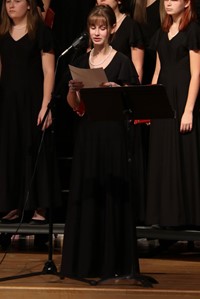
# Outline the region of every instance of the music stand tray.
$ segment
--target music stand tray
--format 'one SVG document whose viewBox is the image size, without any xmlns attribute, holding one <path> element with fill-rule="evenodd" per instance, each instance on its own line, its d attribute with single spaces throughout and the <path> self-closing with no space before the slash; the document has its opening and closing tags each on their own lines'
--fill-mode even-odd
<svg viewBox="0 0 200 299">
<path fill-rule="evenodd" d="M 134 85 L 136 86 L 118 87 L 108 87 L 88 88 L 84 88 L 80 90 L 81 98 L 85 104 L 87 115 L 90 120 L 125 120 L 126 116 L 124 112 L 128 112 L 128 113 L 132 119 L 152 119 L 175 118 L 175 111 L 173 111 L 169 103 L 169 102 L 164 85 Z"/>
</svg>

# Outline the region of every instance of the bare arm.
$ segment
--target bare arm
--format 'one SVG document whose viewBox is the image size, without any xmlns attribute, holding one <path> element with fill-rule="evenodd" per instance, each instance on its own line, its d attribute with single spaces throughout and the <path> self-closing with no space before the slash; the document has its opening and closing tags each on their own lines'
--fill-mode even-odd
<svg viewBox="0 0 200 299">
<path fill-rule="evenodd" d="M 80 107 L 81 105 L 80 92 L 79 94 L 80 89 L 84 87 L 83 83 L 75 80 L 70 80 L 69 83 L 69 88 L 67 96 L 67 101 L 70 107 L 75 111 L 81 116 L 84 114 L 84 107 Z"/>
<path fill-rule="evenodd" d="M 157 84 L 160 71 L 161 65 L 160 66 L 160 61 L 158 53 L 156 55 L 156 63 L 154 73 L 152 80 L 152 84 Z"/>
<path fill-rule="evenodd" d="M 182 132 L 187 132 L 192 130 L 193 124 L 193 111 L 198 93 L 199 93 L 200 81 L 200 51 L 191 51 L 189 52 L 190 60 L 190 68 L 191 76 L 188 93 L 187 99 L 185 107 L 184 112 L 181 119 L 180 130 Z"/>
<path fill-rule="evenodd" d="M 144 50 L 139 48 L 131 48 L 131 53 L 132 61 L 134 65 L 139 77 L 139 81 L 142 82 L 143 72 L 144 53 Z"/>
<path fill-rule="evenodd" d="M 54 84 L 54 72 L 55 62 L 55 58 L 53 53 L 46 53 L 42 52 L 42 65 L 44 77 L 43 90 L 43 99 L 40 111 L 38 115 L 38 119 L 37 124 L 40 125 L 45 114 L 49 103 L 51 99 L 51 95 L 53 90 Z M 44 125 L 42 129 L 46 129 L 47 128 L 51 125 L 52 121 L 52 118 L 51 111 L 50 111 L 45 121 Z"/>
</svg>

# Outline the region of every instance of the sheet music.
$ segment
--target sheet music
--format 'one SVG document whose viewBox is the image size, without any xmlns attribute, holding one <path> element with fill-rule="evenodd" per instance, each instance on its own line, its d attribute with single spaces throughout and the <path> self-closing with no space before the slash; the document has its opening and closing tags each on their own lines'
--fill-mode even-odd
<svg viewBox="0 0 200 299">
<path fill-rule="evenodd" d="M 84 86 L 84 88 L 90 88 L 99 87 L 103 84 L 102 83 L 108 82 L 108 81 L 107 77 L 103 68 L 88 69 L 78 68 L 71 65 L 69 65 L 70 72 L 73 79 L 76 80 L 83 82 Z"/>
</svg>

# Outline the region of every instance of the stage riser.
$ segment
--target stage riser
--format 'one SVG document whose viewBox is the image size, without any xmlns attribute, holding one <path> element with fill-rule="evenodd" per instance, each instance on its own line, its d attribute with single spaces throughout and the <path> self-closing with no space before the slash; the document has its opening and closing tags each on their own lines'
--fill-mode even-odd
<svg viewBox="0 0 200 299">
<path fill-rule="evenodd" d="M 167 290 L 162 292 L 158 291 L 148 290 L 149 291 L 143 290 L 122 290 L 124 291 L 118 290 L 114 291 L 100 290 L 73 290 L 52 289 L 46 288 L 40 289 L 15 289 L 13 288 L 9 290 L 0 288 L 0 293 L 1 299 L 34 299 L 191 299 L 200 298 L 200 293 L 192 292 L 171 292 Z"/>
</svg>

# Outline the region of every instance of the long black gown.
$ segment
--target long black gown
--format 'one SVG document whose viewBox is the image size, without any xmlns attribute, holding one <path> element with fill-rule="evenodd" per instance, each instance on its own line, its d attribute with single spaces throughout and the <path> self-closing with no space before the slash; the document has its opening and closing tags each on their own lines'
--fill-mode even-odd
<svg viewBox="0 0 200 299">
<path fill-rule="evenodd" d="M 130 145 L 132 156 L 132 167 L 133 165 L 132 174 L 132 179 L 134 187 L 134 196 L 136 212 L 137 221 L 140 225 L 144 220 L 144 208 L 145 196 L 144 192 L 145 188 L 145 179 L 146 165 L 144 153 L 143 135 L 146 129 L 146 125 L 139 125 L 135 126 L 130 124 Z M 144 40 L 141 29 L 138 23 L 134 21 L 131 17 L 127 15 L 124 19 L 119 27 L 115 33 L 111 44 L 113 48 L 129 57 L 132 62 L 131 51 L 131 47 L 140 48 L 144 48 Z"/>
<path fill-rule="evenodd" d="M 186 103 L 190 78 L 189 50 L 200 50 L 200 28 L 198 24 L 193 22 L 189 25 L 187 29 L 179 33 L 169 41 L 168 34 L 161 30 L 157 33 L 154 43 L 159 55 L 161 63 L 161 70 L 157 81 L 165 86 L 171 106 L 176 112 L 176 119 L 157 120 L 153 120 L 151 125 L 150 134 L 149 170 L 148 181 L 148 191 L 147 212 L 146 219 L 148 224 L 158 224 L 162 226 L 177 226 L 200 225 L 200 137 L 199 102 L 199 96 L 198 96 L 194 113 L 194 122 L 192 132 L 185 134 L 180 133 L 180 123 L 184 108 Z"/>
<path fill-rule="evenodd" d="M 26 34 L 16 42 L 9 33 L 0 38 L 0 54 L 2 67 L 0 85 L 0 185 L 0 212 L 23 207 L 29 191 L 28 201 L 26 205 L 26 209 L 34 209 L 40 207 L 49 207 L 49 200 L 57 194 L 56 200 L 59 200 L 60 193 L 56 171 L 56 165 L 50 131 L 46 131 L 44 140 L 38 160 L 38 165 L 33 180 L 31 185 L 31 177 L 34 173 L 34 168 L 38 149 L 41 138 L 41 128 L 37 126 L 37 119 L 41 106 L 43 98 L 43 75 L 41 59 L 41 51 L 48 52 L 53 50 L 53 40 L 50 30 L 41 22 L 38 26 L 36 36 L 33 40 Z M 53 185 L 56 186 L 54 190 Z"/>
<path fill-rule="evenodd" d="M 141 123 L 137 125 L 137 129 L 134 130 L 133 138 L 133 142 L 134 150 L 136 158 L 135 160 L 138 166 L 135 168 L 134 173 L 138 169 L 137 173 L 135 173 L 136 179 L 139 177 L 138 184 L 138 200 L 137 204 L 138 216 L 138 224 L 145 224 L 146 203 L 147 181 L 148 154 L 149 138 L 149 126 Z M 157 0 L 146 8 L 146 23 L 140 24 L 144 45 L 144 54 L 143 71 L 142 84 L 151 84 L 152 79 L 155 68 L 156 58 L 156 51 L 150 48 L 150 43 L 152 38 L 155 33 L 160 27 L 160 14 L 159 10 L 160 2 L 161 1 Z"/>
<path fill-rule="evenodd" d="M 129 197 L 128 188 L 127 153 L 126 140 L 126 134 L 124 122 L 110 121 L 90 121 L 85 114 L 81 121 L 76 139 L 73 161 L 70 190 L 65 229 L 61 269 L 61 275 L 69 277 L 102 277 L 113 276 L 116 274 L 126 275 L 131 273 L 133 248 L 131 231 L 133 214 L 132 207 L 132 201 Z M 118 52 L 117 53 L 105 70 L 108 80 L 118 83 L 123 84 L 123 82 L 134 84 L 138 83 L 138 79 L 137 74 L 130 60 L 124 55 Z M 88 61 L 88 54 L 84 54 L 77 65 L 83 68 L 89 68 Z"/>
<path fill-rule="evenodd" d="M 152 80 L 153 75 L 155 68 L 156 59 L 156 55 L 155 51 L 149 48 L 151 40 L 156 31 L 160 28 L 161 23 L 160 18 L 160 12 L 159 10 L 160 2 L 161 1 L 157 0 L 155 2 L 150 5 L 146 8 L 147 22 L 143 24 L 139 24 L 141 25 L 141 30 L 142 32 L 145 45 L 144 65 L 143 66 L 143 75 L 142 84 L 150 84 Z"/>
</svg>

